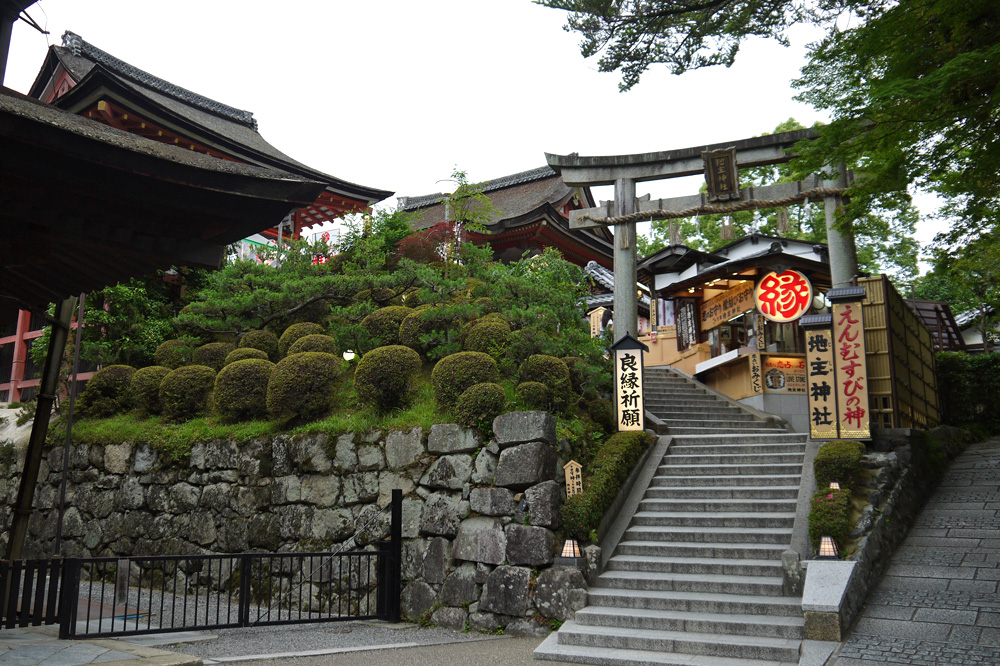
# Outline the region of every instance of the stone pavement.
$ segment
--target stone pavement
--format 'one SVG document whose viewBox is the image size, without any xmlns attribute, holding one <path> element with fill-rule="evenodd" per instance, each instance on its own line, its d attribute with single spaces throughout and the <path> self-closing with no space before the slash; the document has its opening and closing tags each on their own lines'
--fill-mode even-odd
<svg viewBox="0 0 1000 666">
<path fill-rule="evenodd" d="M 57 626 L 0 630 L 0 663 L 4 666 L 78 666 L 101 663 L 105 666 L 200 666 L 202 659 L 163 650 L 110 639 L 97 639 L 74 641 L 59 641 Z"/>
<path fill-rule="evenodd" d="M 870 666 L 875 663 L 927 666 L 1000 665 L 1000 597 L 997 593 L 1000 576 L 1000 438 L 970 446 L 953 463 L 895 555 L 885 578 L 869 596 L 866 606 L 830 666 Z"/>
</svg>

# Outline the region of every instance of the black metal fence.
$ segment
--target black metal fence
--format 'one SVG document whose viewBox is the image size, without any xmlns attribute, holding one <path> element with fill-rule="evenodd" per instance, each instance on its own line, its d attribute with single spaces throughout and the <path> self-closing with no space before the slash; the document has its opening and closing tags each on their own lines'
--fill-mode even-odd
<svg viewBox="0 0 1000 666">
<path fill-rule="evenodd" d="M 361 550 L 331 553 L 257 553 L 228 555 L 163 556 L 0 562 L 0 628 L 59 623 L 61 638 L 118 636 L 267 625 L 371 619 L 400 621 L 401 491 L 394 490 L 390 506 L 390 538 Z"/>
</svg>

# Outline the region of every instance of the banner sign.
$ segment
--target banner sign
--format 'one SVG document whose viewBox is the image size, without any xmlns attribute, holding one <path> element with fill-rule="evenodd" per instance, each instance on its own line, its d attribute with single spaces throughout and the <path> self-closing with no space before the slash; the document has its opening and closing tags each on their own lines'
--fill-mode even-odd
<svg viewBox="0 0 1000 666">
<path fill-rule="evenodd" d="M 752 352 L 749 356 L 751 388 L 752 395 L 759 395 L 763 393 L 763 382 L 761 364 L 761 358 L 759 352 Z"/>
<path fill-rule="evenodd" d="M 703 303 L 701 310 L 701 330 L 705 331 L 713 328 L 754 308 L 754 283 L 747 281 Z"/>
<path fill-rule="evenodd" d="M 755 304 L 765 318 L 778 323 L 788 323 L 796 320 L 811 310 L 814 291 L 810 281 L 803 273 L 795 270 L 787 270 L 782 273 L 772 272 L 766 275 L 758 282 L 754 292 Z"/>
<path fill-rule="evenodd" d="M 702 153 L 705 177 L 709 200 L 713 202 L 740 198 L 739 175 L 735 148 L 707 151 Z"/>
<path fill-rule="evenodd" d="M 830 330 L 824 329 L 806 330 L 806 350 L 808 410 L 810 421 L 810 435 L 812 439 L 836 439 L 839 434 L 836 403 L 837 395 L 835 389 L 836 384 L 832 336 Z"/>
<path fill-rule="evenodd" d="M 807 385 L 806 368 L 806 361 L 804 357 L 789 357 L 767 356 L 764 365 L 764 388 L 766 393 L 795 394 L 805 394 Z"/>
<path fill-rule="evenodd" d="M 610 347 L 614 355 L 614 384 L 618 431 L 644 430 L 643 373 L 643 351 L 648 352 L 649 348 L 631 335 L 627 333 Z"/>
<path fill-rule="evenodd" d="M 833 304 L 833 326 L 835 363 L 837 368 L 837 392 L 838 416 L 841 438 L 866 439 L 871 438 L 869 407 L 868 385 L 862 309 L 860 302 L 838 302 Z"/>
</svg>

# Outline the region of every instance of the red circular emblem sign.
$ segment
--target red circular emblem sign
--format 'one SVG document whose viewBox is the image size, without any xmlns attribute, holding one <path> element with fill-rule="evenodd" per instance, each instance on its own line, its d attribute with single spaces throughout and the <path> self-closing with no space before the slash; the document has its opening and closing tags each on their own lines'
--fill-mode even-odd
<svg viewBox="0 0 1000 666">
<path fill-rule="evenodd" d="M 758 283 L 754 292 L 756 306 L 765 318 L 775 322 L 786 323 L 796 320 L 809 311 L 813 297 L 813 288 L 808 278 L 797 270 L 787 270 L 781 273 L 772 272 L 764 276 Z"/>
</svg>

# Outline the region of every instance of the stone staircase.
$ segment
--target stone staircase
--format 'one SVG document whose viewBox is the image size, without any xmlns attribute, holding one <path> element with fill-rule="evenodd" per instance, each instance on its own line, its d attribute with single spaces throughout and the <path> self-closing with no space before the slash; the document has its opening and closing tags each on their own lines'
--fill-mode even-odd
<svg viewBox="0 0 1000 666">
<path fill-rule="evenodd" d="M 588 604 L 537 649 L 534 658 L 585 664 L 695 666 L 793 666 L 799 663 L 803 623 L 800 598 L 782 597 L 781 553 L 790 547 L 806 439 L 716 396 L 696 382 L 670 370 L 646 370 L 646 408 L 666 423 L 673 439 L 630 524 L 596 584 L 589 589 Z"/>
</svg>

